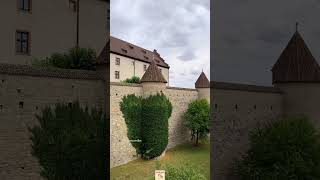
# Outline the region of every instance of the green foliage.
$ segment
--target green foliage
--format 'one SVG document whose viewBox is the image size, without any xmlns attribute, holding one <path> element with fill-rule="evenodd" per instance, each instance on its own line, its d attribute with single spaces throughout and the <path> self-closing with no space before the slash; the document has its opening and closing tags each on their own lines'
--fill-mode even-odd
<svg viewBox="0 0 320 180">
<path fill-rule="evenodd" d="M 53 68 L 74 69 L 94 70 L 96 69 L 95 65 L 96 59 L 96 53 L 93 49 L 79 48 L 73 48 L 68 51 L 68 53 L 54 53 L 49 57 L 44 58 L 46 59 L 34 59 L 32 63 L 33 66 L 42 67 Z"/>
<path fill-rule="evenodd" d="M 251 132 L 250 137 L 250 148 L 240 161 L 236 161 L 236 171 L 242 180 L 271 180 L 309 180 L 320 179 L 320 149 L 319 134 L 310 122 L 305 117 L 300 117 L 298 118 L 291 118 L 282 120 L 269 125 L 262 129 L 258 128 Z"/>
<path fill-rule="evenodd" d="M 175 167 L 171 165 L 165 165 L 164 169 L 165 171 L 165 179 L 168 180 L 207 180 L 207 178 L 201 173 L 200 172 L 197 167 L 193 166 L 189 164 L 183 164 L 185 165 L 180 165 L 182 166 Z M 156 167 L 157 169 L 161 169 L 160 165 L 157 165 Z M 155 179 L 154 175 L 150 180 L 153 179 Z"/>
<path fill-rule="evenodd" d="M 209 108 L 209 102 L 205 99 L 199 99 L 190 103 L 186 112 L 184 115 L 185 119 L 185 124 L 191 131 L 192 140 L 194 140 L 196 145 L 198 145 L 199 136 L 200 137 L 204 137 L 208 134 L 209 130 L 210 106 Z"/>
<path fill-rule="evenodd" d="M 138 83 L 136 84 L 140 83 L 140 78 L 136 76 L 132 76 L 134 77 L 128 78 L 127 79 L 122 82 L 124 83 Z"/>
<path fill-rule="evenodd" d="M 131 94 L 123 97 L 121 102 L 120 103 L 120 109 L 122 112 L 127 126 L 128 132 L 127 136 L 131 142 L 131 143 L 135 148 L 138 154 L 141 154 L 141 142 L 135 140 L 141 140 L 141 117 L 142 99 L 141 97 L 137 97 L 133 94 Z"/>
<path fill-rule="evenodd" d="M 47 107 L 43 109 L 41 115 L 36 115 L 39 124 L 29 129 L 31 133 L 32 147 L 32 154 L 38 159 L 40 164 L 42 167 L 41 175 L 49 180 L 89 179 L 105 179 L 107 166 L 105 165 L 106 149 L 108 146 L 107 137 L 105 129 L 107 127 L 105 115 L 100 111 L 93 109 L 89 112 L 88 108 L 82 109 L 77 101 L 69 105 L 59 103 L 53 108 Z"/>
<path fill-rule="evenodd" d="M 143 99 L 134 95 L 130 95 L 123 97 L 120 107 L 126 122 L 128 129 L 128 138 L 131 140 L 135 140 L 139 139 L 143 142 L 139 143 L 135 142 L 131 142 L 136 149 L 137 153 L 142 154 L 142 158 L 149 159 L 159 156 L 165 149 L 168 143 L 168 120 L 171 115 L 172 111 L 172 106 L 170 102 L 164 94 L 158 94 L 156 95 L 152 95 L 145 99 Z"/>
<path fill-rule="evenodd" d="M 161 154 L 165 149 L 168 143 L 168 119 L 170 118 L 172 110 L 172 106 L 170 102 L 164 94 L 159 94 L 150 96 L 143 100 L 142 113 L 142 117 L 143 119 L 141 123 L 142 125 L 142 140 L 143 144 L 142 148 L 143 154 L 142 158 L 149 159 L 162 155 Z"/>
</svg>

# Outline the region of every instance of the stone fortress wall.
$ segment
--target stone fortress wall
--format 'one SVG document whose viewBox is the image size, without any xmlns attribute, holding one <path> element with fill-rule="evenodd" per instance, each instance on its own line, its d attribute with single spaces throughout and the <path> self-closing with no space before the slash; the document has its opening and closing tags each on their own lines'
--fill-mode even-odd
<svg viewBox="0 0 320 180">
<path fill-rule="evenodd" d="M 167 148 L 169 149 L 174 147 L 177 145 L 185 143 L 190 140 L 190 134 L 187 128 L 183 124 L 183 114 L 187 109 L 190 102 L 199 98 L 197 89 L 178 88 L 172 87 L 166 87 L 162 84 L 156 83 L 151 84 L 146 88 L 139 84 L 137 85 L 126 85 L 119 83 L 111 83 L 110 88 L 110 121 L 111 133 L 110 140 L 111 144 L 110 153 L 110 166 L 113 167 L 121 165 L 129 162 L 138 158 L 136 154 L 135 148 L 131 144 L 127 136 L 127 128 L 119 105 L 122 100 L 122 97 L 126 95 L 133 94 L 137 96 L 144 96 L 146 92 L 151 94 L 150 91 L 154 92 L 154 93 L 162 91 L 169 99 L 172 104 L 173 108 L 172 114 L 169 120 L 169 142 Z M 208 93 L 207 98 L 209 99 L 210 95 Z"/>
<path fill-rule="evenodd" d="M 212 100 L 211 98 L 211 115 L 212 119 L 211 130 L 211 147 L 214 151 L 211 155 L 211 165 L 212 173 L 214 178 L 223 180 L 225 179 L 232 178 L 232 174 L 227 174 L 233 170 L 232 169 L 234 158 L 238 158 L 248 149 L 248 136 L 250 131 L 255 128 L 266 123 L 274 121 L 281 117 L 283 112 L 283 96 L 281 91 L 273 87 L 267 87 L 237 84 L 214 82 L 211 85 Z"/>
<path fill-rule="evenodd" d="M 53 105 L 58 102 L 62 102 L 69 103 L 77 100 L 81 105 L 91 107 L 104 108 L 104 101 L 105 97 L 104 86 L 105 84 L 98 72 L 77 70 L 48 70 L 34 69 L 28 66 L 20 65 L 14 65 L 0 64 L 0 179 L 7 180 L 34 179 L 41 179 L 39 172 L 40 168 L 35 158 L 31 154 L 31 146 L 30 135 L 28 128 L 36 123 L 35 114 L 39 114 L 44 107 L 48 105 Z"/>
</svg>

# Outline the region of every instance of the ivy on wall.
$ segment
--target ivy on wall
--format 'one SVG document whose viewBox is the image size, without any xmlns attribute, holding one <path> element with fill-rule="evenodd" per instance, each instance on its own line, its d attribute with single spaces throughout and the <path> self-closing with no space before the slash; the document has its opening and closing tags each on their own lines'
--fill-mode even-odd
<svg viewBox="0 0 320 180">
<path fill-rule="evenodd" d="M 172 107 L 171 103 L 165 95 L 161 93 L 162 94 L 153 95 L 143 99 L 134 95 L 130 95 L 124 96 L 120 104 L 120 108 L 123 114 L 128 130 L 128 137 L 131 141 L 131 143 L 136 149 L 137 153 L 141 154 L 143 159 L 150 159 L 159 156 L 165 149 L 168 143 L 168 119 L 170 118 L 172 111 Z M 136 140 L 141 140 L 141 142 L 137 142 Z"/>
<path fill-rule="evenodd" d="M 138 97 L 133 94 L 131 94 L 123 97 L 121 102 L 120 103 L 120 110 L 122 111 L 127 127 L 128 131 L 127 135 L 131 143 L 136 150 L 138 154 L 141 154 L 141 146 L 140 148 L 141 142 L 139 142 L 141 139 L 141 118 L 142 98 Z"/>
</svg>

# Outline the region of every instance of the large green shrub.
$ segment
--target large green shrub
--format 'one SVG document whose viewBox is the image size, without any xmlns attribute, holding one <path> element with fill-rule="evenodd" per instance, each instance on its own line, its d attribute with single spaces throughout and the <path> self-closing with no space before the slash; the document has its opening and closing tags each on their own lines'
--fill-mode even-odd
<svg viewBox="0 0 320 180">
<path fill-rule="evenodd" d="M 189 104 L 188 108 L 184 116 L 185 118 L 185 124 L 191 131 L 191 139 L 194 140 L 195 144 L 198 145 L 199 136 L 200 137 L 204 137 L 208 134 L 209 130 L 209 129 L 210 107 L 208 101 L 205 99 L 197 99 L 199 100 L 195 100 Z"/>
<path fill-rule="evenodd" d="M 156 94 L 143 99 L 134 95 L 130 95 L 123 97 L 120 107 L 127 125 L 128 131 L 128 138 L 131 140 L 141 140 L 141 142 L 131 142 L 136 149 L 137 153 L 141 154 L 144 159 L 150 159 L 159 156 L 165 149 L 168 143 L 168 120 L 171 115 L 172 111 L 172 106 L 170 102 L 164 94 Z"/>
<path fill-rule="evenodd" d="M 164 94 L 159 94 L 150 96 L 143 100 L 142 113 L 142 139 L 143 145 L 142 147 L 143 155 L 142 157 L 146 159 L 150 159 L 158 156 L 162 154 L 166 147 L 168 143 L 168 120 L 171 115 L 172 110 L 172 106 L 170 102 Z"/>
<path fill-rule="evenodd" d="M 120 103 L 120 110 L 122 111 L 127 127 L 128 131 L 127 135 L 131 143 L 135 148 L 138 154 L 141 154 L 141 126 L 141 122 L 142 118 L 141 117 L 142 99 L 141 97 L 137 97 L 133 94 L 131 94 L 123 97 L 121 102 Z"/>
<path fill-rule="evenodd" d="M 80 107 L 79 103 L 76 102 L 71 104 L 58 104 L 53 108 L 47 107 L 43 109 L 41 115 L 36 115 L 39 124 L 29 129 L 31 133 L 32 147 L 32 154 L 38 159 L 40 164 L 42 167 L 41 175 L 49 180 L 91 179 L 105 179 L 107 171 L 106 161 L 108 144 L 108 138 L 105 128 L 107 127 L 106 118 L 101 111 L 94 109 L 90 111 L 86 108 L 84 109 Z"/>
<path fill-rule="evenodd" d="M 261 128 L 252 131 L 250 137 L 250 148 L 240 161 L 237 161 L 236 166 L 236 171 L 240 178 L 244 180 L 289 180 L 307 180 L 320 179 L 320 143 L 319 134 L 310 122 L 304 117 L 300 118 L 291 118 L 282 120 L 269 125 L 261 129 Z"/>
<path fill-rule="evenodd" d="M 55 53 L 51 55 L 51 56 L 44 59 L 34 59 L 32 63 L 34 66 L 52 68 L 74 69 L 94 70 L 96 69 L 95 65 L 96 61 L 96 53 L 93 49 L 81 48 L 72 48 L 66 53 Z"/>
</svg>

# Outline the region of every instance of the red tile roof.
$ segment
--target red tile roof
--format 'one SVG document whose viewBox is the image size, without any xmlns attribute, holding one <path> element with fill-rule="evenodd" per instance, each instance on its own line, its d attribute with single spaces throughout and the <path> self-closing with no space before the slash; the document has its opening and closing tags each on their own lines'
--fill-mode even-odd
<svg viewBox="0 0 320 180">
<path fill-rule="evenodd" d="M 163 76 L 160 70 L 157 66 L 154 61 L 152 61 L 148 68 L 142 77 L 140 81 L 141 82 L 158 82 L 167 83 L 167 82 Z"/>
<path fill-rule="evenodd" d="M 153 52 L 140 47 L 130 43 L 122 40 L 115 37 L 110 36 L 110 52 L 124 56 L 128 57 L 145 62 L 150 63 L 151 63 L 153 59 L 155 60 L 157 65 L 160 66 L 167 68 L 171 68 L 169 66 L 155 49 Z"/>
<path fill-rule="evenodd" d="M 273 83 L 296 82 L 320 82 L 320 68 L 317 62 L 308 48 L 306 44 L 301 36 L 298 31 L 296 31 L 286 47 L 275 64 L 272 69 Z"/>
<path fill-rule="evenodd" d="M 195 83 L 195 87 L 198 88 L 210 88 L 210 83 L 205 74 L 203 73 L 205 72 L 202 72 L 199 77 Z"/>
</svg>

